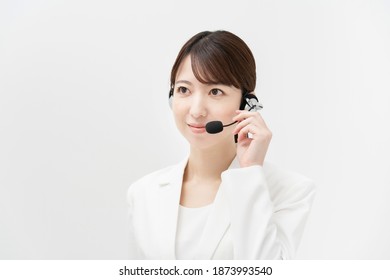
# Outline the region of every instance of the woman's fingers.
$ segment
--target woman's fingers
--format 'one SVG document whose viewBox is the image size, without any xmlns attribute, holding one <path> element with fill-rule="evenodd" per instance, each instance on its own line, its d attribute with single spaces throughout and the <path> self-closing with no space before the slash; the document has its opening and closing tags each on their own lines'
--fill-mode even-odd
<svg viewBox="0 0 390 280">
<path fill-rule="evenodd" d="M 233 121 L 237 121 L 239 122 L 236 126 L 232 133 L 235 134 L 241 133 L 241 131 L 246 135 L 248 132 L 254 135 L 260 135 L 260 131 L 263 131 L 264 136 L 269 136 L 267 135 L 271 133 L 270 132 L 264 121 L 261 116 L 258 112 L 252 112 L 237 110 L 238 115 L 233 118 Z"/>
<path fill-rule="evenodd" d="M 238 123 L 235 128 L 232 132 L 232 134 L 236 134 L 242 129 L 246 126 L 252 123 L 253 121 L 254 123 L 253 117 L 250 117 Z"/>
</svg>

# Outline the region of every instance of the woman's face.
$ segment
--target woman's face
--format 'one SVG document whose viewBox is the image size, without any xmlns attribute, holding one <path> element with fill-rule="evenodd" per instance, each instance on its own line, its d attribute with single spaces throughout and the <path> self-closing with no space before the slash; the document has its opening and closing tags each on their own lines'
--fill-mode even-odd
<svg viewBox="0 0 390 280">
<path fill-rule="evenodd" d="M 227 127 L 221 132 L 217 134 L 210 134 L 206 132 L 205 127 L 206 123 L 217 120 L 225 124 L 231 123 L 236 111 L 239 107 L 241 99 L 241 90 L 232 86 L 228 86 L 220 84 L 204 84 L 198 81 L 192 72 L 191 63 L 191 57 L 188 55 L 183 61 L 178 69 L 174 87 L 174 95 L 172 103 L 172 108 L 176 124 L 179 130 L 192 146 L 198 148 L 209 148 L 215 145 L 231 144 L 234 141 L 232 132 L 235 125 Z"/>
</svg>

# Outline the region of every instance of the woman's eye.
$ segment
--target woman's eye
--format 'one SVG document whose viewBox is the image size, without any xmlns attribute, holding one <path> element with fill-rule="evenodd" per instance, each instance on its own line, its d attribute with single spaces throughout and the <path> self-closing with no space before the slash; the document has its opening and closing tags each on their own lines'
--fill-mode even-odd
<svg viewBox="0 0 390 280">
<path fill-rule="evenodd" d="M 213 89 L 210 91 L 211 95 L 216 96 L 221 95 L 224 93 L 219 89 Z"/>
<path fill-rule="evenodd" d="M 177 88 L 177 92 L 182 93 L 180 94 L 184 94 L 188 93 L 188 89 L 185 87 L 181 86 Z"/>
</svg>

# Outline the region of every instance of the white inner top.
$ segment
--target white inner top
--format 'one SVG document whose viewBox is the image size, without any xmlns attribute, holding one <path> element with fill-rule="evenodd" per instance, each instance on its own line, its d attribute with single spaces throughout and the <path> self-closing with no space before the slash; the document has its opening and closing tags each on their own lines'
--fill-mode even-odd
<svg viewBox="0 0 390 280">
<path fill-rule="evenodd" d="M 211 209 L 212 204 L 203 207 L 195 208 L 190 208 L 179 205 L 178 221 L 177 228 L 175 250 L 176 255 L 176 259 L 186 259 L 184 260 L 194 259 L 195 254 L 202 236 L 205 225 Z"/>
</svg>

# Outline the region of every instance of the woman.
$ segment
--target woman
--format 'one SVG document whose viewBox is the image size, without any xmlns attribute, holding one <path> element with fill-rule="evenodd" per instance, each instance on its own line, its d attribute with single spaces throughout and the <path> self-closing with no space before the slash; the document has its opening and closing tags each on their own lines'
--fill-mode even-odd
<svg viewBox="0 0 390 280">
<path fill-rule="evenodd" d="M 132 259 L 287 259 L 293 257 L 297 249 L 312 202 L 314 190 L 312 181 L 300 175 L 282 170 L 264 161 L 272 135 L 260 114 L 255 109 L 262 108 L 254 94 L 256 82 L 256 69 L 254 57 L 246 44 L 238 36 L 226 31 L 206 32 L 195 35 L 183 46 L 172 68 L 171 77 L 170 103 L 177 127 L 190 145 L 190 155 L 178 164 L 147 175 L 131 185 L 128 192 L 130 231 L 130 253 Z"/>
</svg>

